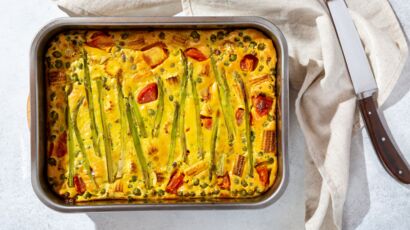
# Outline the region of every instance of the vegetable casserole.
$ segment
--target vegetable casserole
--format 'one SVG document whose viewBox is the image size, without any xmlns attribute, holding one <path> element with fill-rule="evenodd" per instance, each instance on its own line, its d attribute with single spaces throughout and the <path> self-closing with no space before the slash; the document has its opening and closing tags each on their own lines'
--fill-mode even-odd
<svg viewBox="0 0 410 230">
<path fill-rule="evenodd" d="M 244 198 L 258 196 L 272 186 L 277 175 L 276 120 L 277 105 L 275 91 L 276 51 L 271 40 L 258 30 L 252 29 L 230 30 L 161 30 L 147 31 L 133 30 L 121 31 L 117 30 L 103 31 L 74 30 L 58 34 L 50 43 L 45 58 L 47 85 L 47 128 L 48 132 L 47 151 L 47 171 L 48 181 L 53 190 L 68 202 L 113 199 L 193 199 L 206 197 L 223 198 Z"/>
</svg>

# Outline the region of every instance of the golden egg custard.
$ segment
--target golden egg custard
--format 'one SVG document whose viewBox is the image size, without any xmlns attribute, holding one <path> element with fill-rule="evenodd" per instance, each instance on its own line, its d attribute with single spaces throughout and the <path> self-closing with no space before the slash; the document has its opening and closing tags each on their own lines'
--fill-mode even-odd
<svg viewBox="0 0 410 230">
<path fill-rule="evenodd" d="M 218 30 L 91 31 L 81 30 L 69 31 L 56 35 L 50 42 L 45 57 L 47 84 L 47 127 L 48 132 L 47 153 L 47 172 L 49 184 L 57 194 L 70 202 L 111 199 L 126 199 L 130 200 L 151 199 L 246 198 L 260 195 L 272 186 L 277 176 L 276 133 L 276 110 L 275 79 L 277 56 L 272 41 L 260 31 L 252 29 Z"/>
</svg>

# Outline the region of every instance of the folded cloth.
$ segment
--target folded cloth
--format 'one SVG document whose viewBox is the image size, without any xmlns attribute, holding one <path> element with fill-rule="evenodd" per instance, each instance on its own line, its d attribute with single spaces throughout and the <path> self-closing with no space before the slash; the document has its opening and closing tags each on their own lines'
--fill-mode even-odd
<svg viewBox="0 0 410 230">
<path fill-rule="evenodd" d="M 353 131 L 360 127 L 355 95 L 345 67 L 340 47 L 324 1 L 316 0 L 224 0 L 181 0 L 149 0 L 145 1 L 113 0 L 88 1 L 84 0 L 54 0 L 64 10 L 73 15 L 132 15 L 137 16 L 146 15 L 169 16 L 178 13 L 180 8 L 186 16 L 261 16 L 270 20 L 282 30 L 288 42 L 290 58 L 290 84 L 293 89 L 299 91 L 295 104 L 295 111 L 306 141 L 305 168 L 305 183 L 306 229 L 341 229 L 343 209 L 348 185 L 349 171 L 350 148 Z M 387 0 L 364 1 L 360 0 L 346 0 L 372 66 L 379 89 L 378 100 L 379 106 L 385 101 L 399 77 L 407 56 L 408 50 L 405 38 L 396 17 Z"/>
</svg>

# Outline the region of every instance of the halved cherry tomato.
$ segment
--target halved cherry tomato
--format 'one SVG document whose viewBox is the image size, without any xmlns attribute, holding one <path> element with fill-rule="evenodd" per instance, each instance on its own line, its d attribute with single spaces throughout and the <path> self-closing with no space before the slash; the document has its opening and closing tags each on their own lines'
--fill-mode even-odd
<svg viewBox="0 0 410 230">
<path fill-rule="evenodd" d="M 139 104 L 142 104 L 157 100 L 158 95 L 158 91 L 157 84 L 155 83 L 150 83 L 142 89 L 138 95 L 137 100 Z"/>
<path fill-rule="evenodd" d="M 95 31 L 86 42 L 87 45 L 93 47 L 101 49 L 106 49 L 111 47 L 115 44 L 113 39 L 108 33 L 101 31 Z"/>
<path fill-rule="evenodd" d="M 202 116 L 201 114 L 201 123 L 204 128 L 205 126 L 205 128 L 210 130 L 212 127 L 212 117 Z"/>
<path fill-rule="evenodd" d="M 272 107 L 273 101 L 273 99 L 262 94 L 259 94 L 259 95 L 253 98 L 253 104 L 255 108 L 258 115 L 263 116 L 268 114 Z"/>
<path fill-rule="evenodd" d="M 191 58 L 201 62 L 202 61 L 206 60 L 207 58 L 201 51 L 196 48 L 189 48 L 184 51 L 185 56 L 187 56 Z"/>
<path fill-rule="evenodd" d="M 261 165 L 256 166 L 256 170 L 259 176 L 259 179 L 261 183 L 265 186 L 267 186 L 269 183 L 269 175 L 270 173 L 266 165 L 265 164 L 261 164 Z"/>
<path fill-rule="evenodd" d="M 223 176 L 218 176 L 217 179 L 217 183 L 220 188 L 224 190 L 229 190 L 230 186 L 230 178 L 228 173 L 227 173 Z"/>
<path fill-rule="evenodd" d="M 258 64 L 258 58 L 255 56 L 251 54 L 246 54 L 242 59 L 240 63 L 240 68 L 244 71 L 254 71 Z"/>
<path fill-rule="evenodd" d="M 59 136 L 59 138 L 57 142 L 57 146 L 56 153 L 57 157 L 62 157 L 66 155 L 67 153 L 67 134 L 68 133 L 64 132 Z"/>
<path fill-rule="evenodd" d="M 235 115 L 236 121 L 238 126 L 242 124 L 244 115 L 245 114 L 245 110 L 242 108 L 238 108 L 236 111 Z"/>
<path fill-rule="evenodd" d="M 184 173 L 178 172 L 180 171 L 175 171 L 172 175 L 170 180 L 166 188 L 166 192 L 173 194 L 176 194 L 178 189 L 183 185 Z"/>
<path fill-rule="evenodd" d="M 75 188 L 77 192 L 77 193 L 82 194 L 86 191 L 86 185 L 81 177 L 77 175 L 75 175 L 73 179 L 74 181 Z"/>
</svg>

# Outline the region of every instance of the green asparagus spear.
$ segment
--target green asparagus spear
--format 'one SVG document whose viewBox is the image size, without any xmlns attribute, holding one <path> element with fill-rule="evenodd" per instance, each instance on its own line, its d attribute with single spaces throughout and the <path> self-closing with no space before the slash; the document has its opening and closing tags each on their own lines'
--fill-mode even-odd
<svg viewBox="0 0 410 230">
<path fill-rule="evenodd" d="M 199 159 L 203 159 L 204 155 L 203 150 L 203 137 L 201 125 L 200 110 L 200 103 L 198 94 L 196 86 L 196 83 L 193 78 L 192 74 L 193 70 L 192 69 L 191 74 L 188 75 L 191 82 L 192 89 L 192 93 L 195 107 L 196 128 L 197 132 L 196 131 L 197 137 L 197 141 L 198 151 L 197 155 Z M 193 68 L 192 65 L 193 64 L 190 64 L 190 68 Z"/>
<path fill-rule="evenodd" d="M 220 157 L 218 163 L 217 167 L 216 168 L 216 175 L 219 176 L 223 176 L 224 174 L 224 168 L 225 164 L 226 154 L 223 153 Z"/>
<path fill-rule="evenodd" d="M 171 141 L 169 151 L 167 167 L 167 170 L 170 171 L 172 170 L 172 165 L 174 160 L 174 156 L 176 140 L 177 129 L 179 113 L 179 106 L 178 102 L 175 102 L 175 106 L 173 120 L 172 124 L 171 137 Z"/>
<path fill-rule="evenodd" d="M 241 89 L 244 103 L 245 115 L 246 142 L 249 165 L 249 176 L 253 178 L 253 148 L 251 138 L 250 116 L 250 115 L 248 98 L 245 85 L 241 77 L 237 73 L 233 73 L 235 74 L 235 78 L 239 84 Z"/>
<path fill-rule="evenodd" d="M 90 127 L 92 135 L 93 146 L 96 154 L 97 156 L 101 156 L 101 152 L 100 150 L 98 138 L 98 132 L 96 123 L 95 118 L 94 110 L 93 97 L 92 91 L 91 80 L 88 63 L 88 58 L 87 53 L 84 49 L 82 54 L 83 58 L 84 78 L 84 84 L 85 88 L 86 98 L 88 104 L 89 112 L 89 116 L 91 121 L 90 123 Z"/>
<path fill-rule="evenodd" d="M 124 94 L 123 96 L 122 87 L 121 76 L 118 76 L 117 81 L 117 93 L 118 101 L 120 116 L 120 122 L 121 126 L 120 131 L 121 137 L 120 142 L 121 148 L 120 159 L 118 162 L 118 170 L 116 176 L 117 178 L 121 178 L 122 176 L 123 163 L 124 161 L 126 149 L 126 139 L 128 130 L 125 103 Z"/>
<path fill-rule="evenodd" d="M 229 142 L 232 144 L 234 139 L 234 131 L 235 127 L 233 122 L 234 116 L 233 117 L 233 112 L 230 101 L 229 102 L 230 95 L 230 91 L 223 73 L 222 77 L 220 71 L 218 71 L 216 64 L 216 62 L 212 54 L 212 49 L 211 51 L 211 57 L 210 55 L 211 65 L 218 85 L 218 89 L 221 105 L 221 107 L 224 118 L 228 133 Z"/>
<path fill-rule="evenodd" d="M 133 114 L 131 109 L 130 102 L 134 99 L 128 98 L 128 102 L 126 104 L 126 110 L 129 127 L 133 139 L 134 147 L 136 151 L 137 158 L 143 174 L 146 188 L 148 189 L 151 187 L 150 184 L 150 178 L 146 161 L 145 156 L 144 156 L 138 133 L 138 126 L 134 123 Z"/>
<path fill-rule="evenodd" d="M 98 97 L 99 106 L 101 123 L 102 123 L 103 136 L 104 146 L 105 151 L 106 163 L 108 182 L 110 183 L 114 182 L 113 162 L 111 153 L 112 149 L 107 122 L 106 115 L 104 111 L 103 100 L 103 94 L 102 96 L 103 86 L 102 79 L 100 78 L 96 80 Z"/>
<path fill-rule="evenodd" d="M 152 137 L 156 137 L 158 136 L 162 118 L 164 109 L 164 94 L 163 83 L 160 77 L 158 77 L 157 80 L 158 89 L 159 93 L 159 98 L 158 102 L 157 111 L 154 123 L 154 127 L 152 131 Z"/>
<path fill-rule="evenodd" d="M 218 132 L 219 118 L 219 112 L 217 111 L 215 118 L 212 125 L 211 141 L 210 148 L 210 162 L 209 175 L 209 179 L 211 182 L 213 175 L 213 173 L 215 169 L 215 155 L 217 136 Z"/>
<path fill-rule="evenodd" d="M 129 101 L 131 108 L 132 111 L 139 127 L 140 134 L 143 138 L 147 138 L 148 137 L 143 119 L 140 112 L 139 108 L 134 98 L 132 93 L 130 91 L 129 97 Z"/>
<path fill-rule="evenodd" d="M 71 125 L 73 128 L 75 135 L 84 159 L 84 161 L 83 165 L 88 175 L 95 185 L 97 186 L 93 175 L 91 170 L 90 163 L 88 156 L 86 152 L 85 146 L 82 139 L 81 134 L 78 127 L 77 122 L 78 113 L 80 108 L 83 103 L 84 99 L 84 97 L 82 97 L 78 102 L 76 106 L 73 111 L 73 118 L 70 117 L 70 121 Z"/>
<path fill-rule="evenodd" d="M 65 97 L 67 104 L 66 111 L 65 109 L 66 124 L 68 127 L 68 145 L 69 163 L 68 182 L 68 186 L 73 188 L 74 184 L 73 180 L 74 174 L 74 160 L 75 156 L 74 151 L 74 145 L 73 128 L 72 123 L 68 98 L 69 95 L 72 91 L 72 84 L 68 84 L 66 88 L 66 92 Z"/>
<path fill-rule="evenodd" d="M 179 129 L 178 127 L 179 132 L 181 151 L 181 153 L 183 157 L 184 162 L 187 162 L 187 157 L 188 157 L 187 153 L 186 138 L 184 125 L 185 121 L 185 110 L 184 110 L 186 98 L 187 90 L 188 75 L 192 75 L 192 68 L 188 69 L 186 56 L 184 56 L 182 51 L 181 50 L 181 54 L 184 70 L 182 77 L 180 96 L 180 106 L 179 125 Z"/>
</svg>

